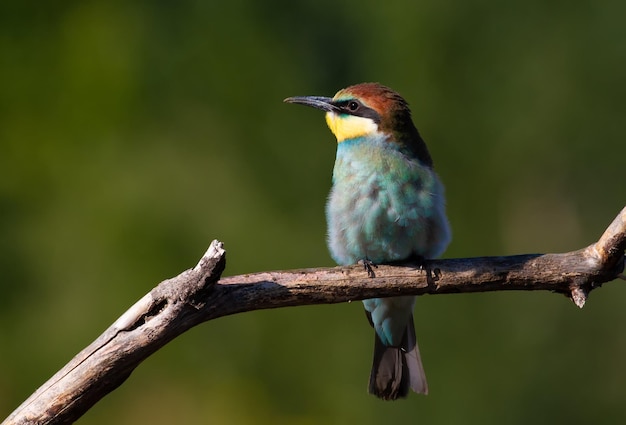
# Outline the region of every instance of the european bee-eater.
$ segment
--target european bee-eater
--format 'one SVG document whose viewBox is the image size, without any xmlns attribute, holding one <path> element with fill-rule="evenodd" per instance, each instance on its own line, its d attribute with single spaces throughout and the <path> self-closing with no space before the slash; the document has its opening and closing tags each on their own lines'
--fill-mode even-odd
<svg viewBox="0 0 626 425">
<path fill-rule="evenodd" d="M 394 262 L 411 259 L 431 259 L 441 255 L 449 243 L 451 235 L 445 212 L 444 188 L 433 170 L 433 163 L 425 143 L 413 123 L 407 102 L 397 92 L 377 83 L 363 83 L 340 90 L 333 98 L 315 96 L 289 97 L 284 102 L 307 105 L 325 111 L 327 124 L 336 137 L 338 145 L 332 180 L 332 187 L 326 208 L 328 235 L 328 246 L 332 257 L 339 265 L 351 265 L 363 260 L 366 265 Z M 368 319 L 375 330 L 375 341 L 373 365 L 369 381 L 369 392 L 386 401 L 408 396 L 409 388 L 418 393 L 427 394 L 428 388 L 415 335 L 413 316 L 414 296 L 369 299 L 363 301 Z"/>
</svg>

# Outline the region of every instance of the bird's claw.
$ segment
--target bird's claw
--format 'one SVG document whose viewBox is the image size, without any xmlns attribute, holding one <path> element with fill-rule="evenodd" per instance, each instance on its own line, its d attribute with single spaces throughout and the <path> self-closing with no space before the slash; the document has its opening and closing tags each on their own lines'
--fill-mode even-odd
<svg viewBox="0 0 626 425">
<path fill-rule="evenodd" d="M 439 268 L 435 268 L 431 270 L 428 276 L 428 283 L 431 284 L 440 280 L 441 276 L 441 271 Z"/>
<path fill-rule="evenodd" d="M 441 276 L 441 269 L 437 268 L 432 269 L 425 258 L 421 256 L 418 256 L 414 259 L 418 266 L 420 273 L 424 271 L 426 272 L 427 283 L 430 285 L 440 280 Z"/>
<path fill-rule="evenodd" d="M 358 263 L 363 265 L 364 269 L 367 271 L 368 277 L 373 278 L 376 276 L 374 271 L 373 268 L 377 268 L 378 266 L 370 260 L 365 258 L 366 259 L 359 260 L 359 262 Z"/>
</svg>

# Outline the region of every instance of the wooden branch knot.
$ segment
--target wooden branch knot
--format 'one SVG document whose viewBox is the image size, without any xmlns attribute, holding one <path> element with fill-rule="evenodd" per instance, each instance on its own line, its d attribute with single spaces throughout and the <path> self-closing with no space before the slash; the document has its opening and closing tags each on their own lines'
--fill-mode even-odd
<svg viewBox="0 0 626 425">
<path fill-rule="evenodd" d="M 574 286 L 571 291 L 570 295 L 572 300 L 576 306 L 582 309 L 584 306 L 588 296 L 589 292 L 584 286 Z"/>
</svg>

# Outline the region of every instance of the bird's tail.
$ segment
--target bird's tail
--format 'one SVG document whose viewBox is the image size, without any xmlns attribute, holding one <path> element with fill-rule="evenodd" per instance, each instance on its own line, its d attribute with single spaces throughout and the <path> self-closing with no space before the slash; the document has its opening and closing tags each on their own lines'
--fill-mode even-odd
<svg viewBox="0 0 626 425">
<path fill-rule="evenodd" d="M 413 318 L 411 314 L 401 345 L 397 347 L 385 346 L 375 331 L 375 343 L 373 364 L 369 382 L 369 393 L 385 400 L 393 400 L 406 397 L 410 389 L 417 393 L 428 394 L 428 387 L 416 339 Z"/>
</svg>

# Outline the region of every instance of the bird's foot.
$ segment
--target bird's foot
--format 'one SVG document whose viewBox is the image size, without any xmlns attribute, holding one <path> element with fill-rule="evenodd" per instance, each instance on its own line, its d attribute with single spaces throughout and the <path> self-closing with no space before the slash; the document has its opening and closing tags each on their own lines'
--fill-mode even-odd
<svg viewBox="0 0 626 425">
<path fill-rule="evenodd" d="M 433 284 L 439 280 L 440 280 L 441 276 L 441 271 L 439 268 L 435 268 L 431 270 L 430 269 L 427 279 L 427 283 L 430 284 L 428 285 Z"/>
<path fill-rule="evenodd" d="M 441 269 L 437 268 L 432 269 L 429 264 L 425 257 L 416 255 L 411 259 L 418 264 L 418 266 L 420 273 L 424 271 L 426 272 L 427 282 L 429 285 L 433 284 L 441 278 Z"/>
<path fill-rule="evenodd" d="M 368 277 L 373 278 L 376 276 L 374 271 L 373 268 L 377 268 L 378 266 L 370 260 L 366 258 L 365 258 L 358 261 L 358 264 L 362 264 L 365 270 L 367 271 Z"/>
</svg>

